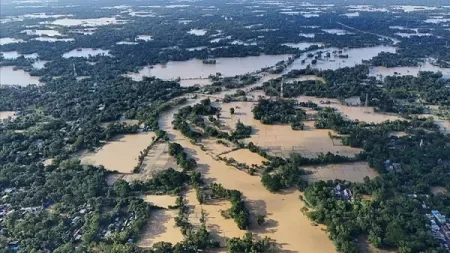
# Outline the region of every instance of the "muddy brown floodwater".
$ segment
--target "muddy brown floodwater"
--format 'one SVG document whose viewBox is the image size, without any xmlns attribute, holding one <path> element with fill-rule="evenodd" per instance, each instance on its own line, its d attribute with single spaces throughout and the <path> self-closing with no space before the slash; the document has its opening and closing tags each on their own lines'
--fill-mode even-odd
<svg viewBox="0 0 450 253">
<path fill-rule="evenodd" d="M 141 150 L 144 150 L 151 143 L 153 138 L 156 135 L 152 132 L 146 132 L 144 133 L 125 135 L 118 139 L 107 143 L 96 152 L 89 152 L 83 155 L 80 159 L 83 164 L 102 165 L 108 170 L 115 171 L 115 170 L 121 173 L 131 173 L 133 169 L 137 164 L 137 160 Z"/>
<path fill-rule="evenodd" d="M 176 142 L 182 145 L 187 153 L 197 160 L 198 166 L 197 170 L 202 173 L 204 180 L 208 183 L 214 182 L 221 183 L 226 189 L 235 189 L 241 191 L 249 208 L 252 213 L 261 214 L 266 214 L 267 223 L 263 226 L 257 227 L 253 224 L 251 231 L 261 236 L 268 236 L 277 241 L 281 248 L 281 252 L 317 252 L 317 250 L 326 253 L 336 252 L 336 249 L 326 233 L 319 227 L 312 226 L 308 218 L 299 211 L 304 205 L 298 198 L 300 193 L 294 190 L 276 194 L 270 193 L 261 183 L 259 177 L 250 175 L 213 158 L 212 156 L 208 155 L 198 146 L 193 144 L 179 132 L 173 129 L 172 122 L 175 114 L 179 108 L 175 108 L 161 115 L 159 123 L 161 129 L 167 132 L 171 141 Z M 215 222 L 218 227 L 228 227 L 225 223 L 218 218 Z M 226 237 L 230 237 L 227 233 Z"/>
<path fill-rule="evenodd" d="M 337 179 L 350 181 L 353 182 L 364 182 L 364 179 L 366 176 L 372 179 L 380 175 L 376 171 L 369 167 L 366 162 L 359 162 L 355 163 L 335 164 L 317 166 L 313 166 L 301 167 L 304 169 L 312 173 L 312 174 L 306 176 L 307 180 L 313 182 L 322 180 L 324 181 Z"/>
<path fill-rule="evenodd" d="M 361 149 L 353 148 L 336 143 L 336 141 L 331 140 L 328 134 L 330 132 L 335 135 L 338 134 L 333 131 L 328 129 L 314 129 L 314 121 L 305 121 L 305 130 L 301 131 L 292 130 L 290 125 L 263 125 L 260 121 L 253 118 L 252 108 L 256 104 L 253 102 L 233 102 L 231 103 L 221 104 L 222 110 L 221 122 L 229 128 L 234 129 L 237 122 L 240 121 L 246 125 L 252 126 L 253 130 L 253 135 L 249 138 L 245 139 L 246 142 L 252 142 L 256 145 L 264 148 L 272 154 L 284 157 L 288 157 L 290 153 L 294 152 L 299 153 L 303 156 L 308 157 L 317 157 L 318 154 L 329 152 L 348 156 L 352 157 L 362 151 Z M 231 107 L 235 108 L 235 112 L 232 116 L 229 111 Z"/>
<path fill-rule="evenodd" d="M 225 157 L 229 159 L 232 158 L 236 160 L 236 161 L 240 163 L 244 163 L 250 166 L 250 165 L 255 164 L 259 166 L 261 166 L 264 161 L 268 160 L 256 153 L 254 153 L 247 149 L 240 149 L 235 151 L 234 151 L 221 155 L 221 157 Z"/>
<path fill-rule="evenodd" d="M 2 120 L 7 119 L 10 117 L 13 118 L 15 118 L 15 112 L 13 111 L 0 111 L 0 124 Z"/>
</svg>

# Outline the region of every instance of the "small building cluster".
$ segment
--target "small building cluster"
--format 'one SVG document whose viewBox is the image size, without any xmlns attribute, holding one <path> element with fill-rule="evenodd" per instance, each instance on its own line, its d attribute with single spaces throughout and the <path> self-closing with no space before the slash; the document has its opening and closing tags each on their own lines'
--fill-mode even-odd
<svg viewBox="0 0 450 253">
<path fill-rule="evenodd" d="M 450 221 L 447 221 L 446 216 L 441 214 L 438 210 L 433 210 L 432 209 L 431 214 L 427 214 L 427 216 L 431 222 L 431 226 L 430 226 L 433 237 L 441 243 L 444 248 L 450 253 Z"/>
<path fill-rule="evenodd" d="M 333 190 L 333 192 L 335 197 L 340 199 L 349 200 L 352 198 L 353 194 L 352 194 L 351 190 L 340 184 L 337 184 Z"/>
<path fill-rule="evenodd" d="M 390 160 L 386 160 L 384 163 L 385 167 L 387 171 L 391 171 L 398 172 L 402 170 L 401 164 L 399 163 L 395 163 Z"/>
</svg>

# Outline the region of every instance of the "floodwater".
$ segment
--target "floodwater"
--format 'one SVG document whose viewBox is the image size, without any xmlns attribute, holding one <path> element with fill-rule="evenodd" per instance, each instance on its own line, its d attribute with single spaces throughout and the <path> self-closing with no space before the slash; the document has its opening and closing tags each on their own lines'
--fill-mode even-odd
<svg viewBox="0 0 450 253">
<path fill-rule="evenodd" d="M 13 118 L 15 117 L 15 111 L 0 111 L 0 124 L 2 120 L 7 119 L 10 117 Z"/>
<path fill-rule="evenodd" d="M 330 34 L 341 35 L 354 34 L 350 32 L 345 30 L 339 29 L 322 29 L 322 31 L 323 31 Z"/>
<path fill-rule="evenodd" d="M 105 17 L 103 18 L 83 19 L 74 19 L 70 18 L 58 19 L 50 23 L 54 25 L 67 26 L 65 27 L 76 26 L 91 27 L 102 26 L 112 24 L 122 24 L 128 22 L 125 20 L 119 20 L 114 17 L 109 18 Z"/>
<path fill-rule="evenodd" d="M 24 30 L 20 32 L 22 33 L 26 33 L 28 35 L 46 36 L 52 37 L 57 36 L 63 36 L 59 31 L 53 30 Z"/>
<path fill-rule="evenodd" d="M 14 66 L 3 66 L 5 67 L 0 67 L 0 85 L 13 85 L 26 86 L 30 84 L 41 85 L 44 83 L 39 82 L 39 77 L 33 76 L 29 76 L 31 75 L 23 70 L 14 70 Z"/>
<path fill-rule="evenodd" d="M 408 38 L 410 38 L 416 36 L 420 37 L 425 36 L 434 36 L 430 33 L 395 33 L 395 35 L 397 35 L 401 37 Z"/>
<path fill-rule="evenodd" d="M 43 37 L 38 37 L 33 39 L 37 41 L 50 42 L 68 42 L 75 41 L 75 39 L 73 38 L 59 38 Z"/>
<path fill-rule="evenodd" d="M 189 87 L 197 85 L 202 86 L 208 85 L 212 84 L 212 81 L 209 79 L 182 79 L 184 80 L 180 80 L 180 85 L 183 87 Z"/>
<path fill-rule="evenodd" d="M 44 68 L 46 63 L 50 61 L 38 60 L 36 61 L 32 64 L 33 68 L 37 69 L 41 69 Z"/>
<path fill-rule="evenodd" d="M 301 167 L 303 169 L 312 173 L 304 177 L 309 181 L 312 182 L 323 180 L 324 181 L 339 179 L 354 182 L 364 182 L 364 178 L 368 177 L 372 179 L 380 175 L 376 171 L 369 167 L 368 163 L 364 162 L 355 162 L 357 163 L 334 164 L 327 165 L 313 166 Z"/>
<path fill-rule="evenodd" d="M 208 48 L 204 46 L 200 46 L 198 47 L 186 48 L 186 50 L 191 52 L 195 51 L 199 51 Z"/>
<path fill-rule="evenodd" d="M 382 67 L 371 67 L 369 73 L 370 76 L 374 76 L 381 80 L 387 76 L 408 76 L 406 75 L 414 76 L 418 76 L 420 71 L 424 71 L 441 72 L 444 78 L 450 78 L 450 68 L 441 68 L 437 66 L 433 65 L 428 61 L 427 61 L 419 66 L 415 67 L 394 67 L 390 68 Z"/>
<path fill-rule="evenodd" d="M 236 160 L 236 161 L 240 163 L 244 163 L 250 166 L 254 164 L 261 166 L 265 160 L 266 161 L 268 160 L 256 153 L 254 153 L 247 149 L 240 149 L 238 150 L 232 151 L 232 152 L 221 155 L 221 157 L 225 157 L 229 159 L 232 158 Z"/>
<path fill-rule="evenodd" d="M 221 246 L 225 246 L 226 238 L 241 237 L 245 234 L 245 230 L 240 230 L 236 224 L 233 219 L 226 219 L 221 215 L 221 211 L 224 211 L 231 208 L 231 203 L 226 200 L 213 200 L 203 204 L 200 204 L 197 199 L 195 190 L 192 189 L 185 194 L 186 205 L 189 209 L 188 213 L 189 213 L 188 219 L 194 227 L 198 227 L 201 225 L 200 220 L 202 216 L 202 210 L 205 216 L 205 222 L 207 230 L 212 234 L 212 238 L 220 242 Z"/>
<path fill-rule="evenodd" d="M 203 29 L 190 29 L 192 30 L 188 31 L 188 34 L 190 34 L 198 36 L 204 36 L 207 32 L 207 30 Z"/>
<path fill-rule="evenodd" d="M 440 186 L 435 186 L 431 187 L 431 192 L 436 195 L 439 194 L 447 194 L 448 192 L 449 191 L 445 188 Z"/>
<path fill-rule="evenodd" d="M 313 33 L 300 33 L 299 36 L 307 38 L 314 38 L 315 36 L 315 34 Z"/>
<path fill-rule="evenodd" d="M 176 196 L 164 195 L 146 195 L 144 198 L 145 201 L 154 206 L 162 207 L 163 208 L 169 208 L 169 206 L 174 206 L 177 198 Z"/>
<path fill-rule="evenodd" d="M 102 165 L 108 170 L 113 171 L 117 171 L 121 173 L 132 173 L 133 168 L 137 165 L 140 152 L 150 145 L 155 134 L 152 132 L 147 132 L 143 133 L 125 135 L 117 140 L 108 142 L 102 147 L 95 152 L 89 152 L 82 155 L 80 160 L 83 164 Z"/>
<path fill-rule="evenodd" d="M 126 75 L 136 80 L 142 80 L 142 76 L 155 76 L 162 79 L 171 80 L 179 78 L 184 79 L 191 79 L 206 78 L 210 75 L 215 75 L 216 73 L 220 73 L 224 76 L 231 76 L 240 75 L 253 72 L 265 67 L 273 66 L 279 61 L 288 59 L 289 55 L 262 55 L 256 56 L 234 58 L 216 58 L 216 64 L 203 64 L 202 60 L 196 59 L 189 60 L 187 61 L 169 62 L 165 65 L 159 64 L 152 67 L 147 66 L 140 70 L 139 73 L 129 73 Z"/>
<path fill-rule="evenodd" d="M 271 193 L 262 185 L 259 177 L 250 175 L 231 166 L 227 166 L 224 162 L 218 161 L 203 152 L 199 146 L 192 144 L 190 140 L 183 136 L 177 131 L 173 129 L 171 124 L 178 109 L 177 107 L 163 114 L 159 121 L 160 129 L 167 131 L 171 140 L 180 144 L 184 147 L 186 151 L 196 159 L 198 164 L 198 171 L 202 173 L 204 179 L 207 183 L 214 182 L 221 183 L 226 189 L 235 189 L 241 191 L 245 197 L 245 201 L 252 213 L 262 214 L 266 214 L 266 224 L 262 226 L 253 225 L 250 231 L 262 236 L 268 236 L 275 240 L 282 247 L 281 252 L 316 252 L 318 248 L 325 253 L 335 253 L 336 249 L 326 233 L 319 227 L 313 227 L 307 217 L 301 214 L 300 210 L 304 205 L 298 198 L 299 193 L 296 191 L 288 191 L 278 194 Z M 225 232 L 228 238 L 230 233 Z"/>
<path fill-rule="evenodd" d="M 255 46 L 258 44 L 255 42 L 249 43 L 241 41 L 242 40 L 235 40 L 229 43 L 233 45 L 238 45 L 251 46 Z"/>
<path fill-rule="evenodd" d="M 375 112 L 373 107 L 357 106 L 351 106 L 343 105 L 339 100 L 335 99 L 320 98 L 309 96 L 301 96 L 296 99 L 302 102 L 310 101 L 315 103 L 322 107 L 330 107 L 335 108 L 339 112 L 345 117 L 352 120 L 356 120 L 363 121 L 369 123 L 381 123 L 388 120 L 392 121 L 401 119 L 398 115 L 384 114 Z M 320 101 L 329 101 L 329 104 L 321 104 Z M 349 104 L 359 104 L 357 103 L 352 103 L 356 101 L 351 100 Z"/>
<path fill-rule="evenodd" d="M 139 44 L 138 42 L 124 41 L 120 41 L 115 44 L 120 45 L 135 45 Z"/>
<path fill-rule="evenodd" d="M 3 45 L 15 43 L 21 43 L 25 42 L 25 41 L 21 39 L 17 39 L 8 37 L 3 37 L 5 38 L 0 38 L 0 45 Z"/>
<path fill-rule="evenodd" d="M 167 242 L 175 244 L 184 240 L 184 237 L 179 227 L 176 227 L 174 218 L 177 217 L 178 210 L 169 210 L 163 209 L 161 210 L 151 210 L 150 217 L 148 223 L 145 227 L 137 243 L 138 246 L 144 248 L 151 248 L 155 243 L 160 242 Z"/>
<path fill-rule="evenodd" d="M 146 41 L 150 41 L 153 40 L 152 36 L 150 35 L 138 35 L 136 38 L 136 40 Z"/>
<path fill-rule="evenodd" d="M 16 59 L 23 55 L 18 52 L 16 51 L 10 51 L 6 52 L 0 52 L 1 55 L 6 59 Z M 24 54 L 23 56 L 26 58 L 33 59 L 39 58 L 37 53 L 32 53 L 34 54 Z"/>
<path fill-rule="evenodd" d="M 255 104 L 252 102 L 233 102 L 220 105 L 222 108 L 222 114 L 221 119 L 222 123 L 230 128 L 234 128 L 239 119 L 243 124 L 252 126 L 254 133 L 250 138 L 244 139 L 247 143 L 252 142 L 256 145 L 264 148 L 272 154 L 283 157 L 287 157 L 294 152 L 306 157 L 316 157 L 321 153 L 325 153 L 330 152 L 335 154 L 339 154 L 352 157 L 363 150 L 342 145 L 335 140 L 331 140 L 328 134 L 329 132 L 336 134 L 332 130 L 326 129 L 315 129 L 313 121 L 305 121 L 305 130 L 301 131 L 292 130 L 290 124 L 266 125 L 262 124 L 259 120 L 254 120 L 252 110 Z M 235 114 L 231 115 L 229 111 L 231 107 L 235 108 Z"/>
<path fill-rule="evenodd" d="M 346 16 L 350 18 L 353 17 L 359 17 L 360 15 L 360 13 L 358 12 L 352 12 L 350 13 L 346 13 L 342 15 L 345 16 Z"/>
<path fill-rule="evenodd" d="M 296 48 L 300 50 L 304 50 L 310 47 L 311 46 L 315 45 L 319 46 L 323 46 L 323 43 L 314 43 L 306 42 L 303 42 L 299 43 L 285 43 L 281 45 L 287 46 L 292 48 Z"/>
<path fill-rule="evenodd" d="M 348 67 L 352 67 L 363 62 L 363 60 L 369 60 L 376 56 L 381 52 L 385 52 L 396 53 L 396 47 L 386 46 L 375 46 L 377 47 L 357 48 L 348 49 L 328 48 L 320 49 L 308 52 L 316 55 L 319 51 L 323 52 L 322 55 L 322 59 L 317 60 L 317 64 L 311 64 L 311 58 L 304 56 L 298 59 L 283 72 L 286 73 L 293 69 L 305 69 L 309 65 L 313 68 L 323 70 L 335 70 L 341 68 Z M 348 58 L 339 58 L 338 50 L 342 51 L 341 55 L 348 55 Z M 328 59 L 324 57 L 326 52 L 330 52 L 330 57 Z M 306 60 L 304 64 L 301 63 L 302 60 Z"/>
<path fill-rule="evenodd" d="M 437 24 L 441 23 L 445 23 L 450 22 L 450 19 L 446 18 L 431 18 L 427 19 L 423 22 L 428 23 Z"/>
<path fill-rule="evenodd" d="M 75 49 L 65 53 L 63 55 L 64 58 L 77 57 L 84 57 L 95 56 L 99 55 L 110 56 L 109 54 L 109 50 L 96 49 L 90 48 L 81 48 L 81 50 L 79 50 Z"/>
<path fill-rule="evenodd" d="M 427 10 L 435 10 L 438 8 L 434 6 L 424 6 L 406 5 L 397 5 L 393 7 L 393 9 L 398 10 L 402 10 L 406 12 L 422 11 Z"/>
</svg>

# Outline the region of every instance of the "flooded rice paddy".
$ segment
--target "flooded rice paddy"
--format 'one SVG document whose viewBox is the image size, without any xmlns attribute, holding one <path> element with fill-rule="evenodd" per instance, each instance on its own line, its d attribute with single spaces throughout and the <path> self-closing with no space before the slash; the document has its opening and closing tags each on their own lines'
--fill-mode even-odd
<svg viewBox="0 0 450 253">
<path fill-rule="evenodd" d="M 14 67 L 10 66 L 2 66 L 4 67 L 0 67 L 0 85 L 13 85 L 26 86 L 30 84 L 40 85 L 44 84 L 39 81 L 39 77 L 33 76 L 29 76 L 31 75 L 23 70 L 14 70 Z"/>
<path fill-rule="evenodd" d="M 109 50 L 96 49 L 92 48 L 83 48 L 79 49 L 75 49 L 65 53 L 63 55 L 64 58 L 77 57 L 84 57 L 95 56 L 99 55 L 110 56 L 109 54 Z"/>
<path fill-rule="evenodd" d="M 184 237 L 180 229 L 176 226 L 174 218 L 177 217 L 178 210 L 172 210 L 163 209 L 159 210 L 153 210 L 151 211 L 149 220 L 147 225 L 145 226 L 137 243 L 138 246 L 144 248 L 151 248 L 155 243 L 162 242 L 168 242 L 174 244 L 183 241 Z"/>
<path fill-rule="evenodd" d="M 333 164 L 328 165 L 312 166 L 303 167 L 301 168 L 311 173 L 305 177 L 308 181 L 313 182 L 322 180 L 323 181 L 333 180 L 337 179 L 350 181 L 353 182 L 364 182 L 364 178 L 368 177 L 372 179 L 380 175 L 376 171 L 369 167 L 369 165 L 365 162 L 355 162 L 357 163 Z"/>
<path fill-rule="evenodd" d="M 197 199 L 195 190 L 191 190 L 186 193 L 185 198 L 186 203 L 185 203 L 188 208 L 188 219 L 195 227 L 199 227 L 201 225 L 200 220 L 203 212 L 205 216 L 205 222 L 207 230 L 211 232 L 212 238 L 220 242 L 220 246 L 225 246 L 225 242 L 227 238 L 237 237 L 241 237 L 245 234 L 245 230 L 240 230 L 236 224 L 233 219 L 227 219 L 222 216 L 220 212 L 231 208 L 231 202 L 224 200 L 215 200 L 209 201 L 204 204 L 200 204 Z"/>
<path fill-rule="evenodd" d="M 153 206 L 156 206 L 164 208 L 169 208 L 169 206 L 175 206 L 176 199 L 177 197 L 176 196 L 166 195 L 148 195 L 144 196 L 144 198 L 145 201 Z"/>
<path fill-rule="evenodd" d="M 39 57 L 37 53 L 29 54 L 20 54 L 19 52 L 15 51 L 10 51 L 6 52 L 0 52 L 0 55 L 2 55 L 4 59 L 10 59 L 8 60 L 15 59 L 16 59 L 22 56 L 29 59 L 35 59 Z"/>
<path fill-rule="evenodd" d="M 2 38 L 0 38 L 0 45 L 3 45 L 17 43 L 22 43 L 26 41 L 23 41 L 25 40 L 12 38 L 6 37 Z"/>
<path fill-rule="evenodd" d="M 0 111 L 0 124 L 2 121 L 3 120 L 10 118 L 10 117 L 13 118 L 15 117 L 15 112 L 13 111 Z"/>
<path fill-rule="evenodd" d="M 253 119 L 253 114 L 251 111 L 254 105 L 252 102 L 235 102 L 222 105 L 222 112 L 221 122 L 229 128 L 234 129 L 235 125 L 239 121 L 246 125 L 252 126 L 254 133 L 250 138 L 245 139 L 246 142 L 252 142 L 256 145 L 265 149 L 271 154 L 283 157 L 288 157 L 292 153 L 298 153 L 306 157 L 316 157 L 320 154 L 329 152 L 352 157 L 362 151 L 361 149 L 353 148 L 336 144 L 330 138 L 328 132 L 335 134 L 332 130 L 324 129 L 315 129 L 313 121 L 305 121 L 305 130 L 301 131 L 292 130 L 290 125 L 264 125 L 258 120 Z M 235 114 L 231 115 L 228 110 L 233 106 L 235 109 Z"/>
<path fill-rule="evenodd" d="M 282 45 L 290 47 L 299 49 L 300 50 L 304 50 L 310 47 L 311 46 L 315 45 L 319 46 L 323 46 L 323 43 L 314 43 L 306 42 L 303 42 L 299 43 L 286 43 L 282 44 Z"/>
<path fill-rule="evenodd" d="M 47 36 L 51 37 L 58 36 L 64 36 L 59 31 L 53 30 L 24 30 L 20 33 L 24 33 L 28 35 L 43 36 Z"/>
<path fill-rule="evenodd" d="M 190 29 L 192 30 L 188 31 L 188 35 L 189 34 L 197 36 L 202 36 L 206 35 L 207 31 L 208 30 L 202 29 Z"/>
<path fill-rule="evenodd" d="M 99 166 L 102 165 L 108 170 L 113 171 L 117 171 L 121 173 L 131 173 L 133 169 L 137 164 L 140 152 L 150 145 L 155 135 L 152 131 L 144 133 L 122 136 L 116 140 L 110 141 L 100 148 L 95 152 L 84 153 L 80 159 L 83 164 L 90 164 Z"/>
<path fill-rule="evenodd" d="M 263 162 L 267 161 L 268 160 L 256 153 L 254 153 L 247 149 L 240 149 L 221 155 L 221 157 L 225 157 L 228 159 L 234 158 L 233 159 L 240 163 L 244 163 L 250 166 L 250 165 L 254 164 L 260 166 L 264 163 Z"/>
<path fill-rule="evenodd" d="M 108 18 L 109 17 L 105 17 L 103 18 L 82 19 L 65 18 L 63 19 L 58 19 L 50 23 L 50 24 L 69 27 L 74 26 L 92 27 L 101 26 L 112 24 L 122 24 L 128 22 L 125 20 L 119 20 L 114 17 Z"/>
</svg>

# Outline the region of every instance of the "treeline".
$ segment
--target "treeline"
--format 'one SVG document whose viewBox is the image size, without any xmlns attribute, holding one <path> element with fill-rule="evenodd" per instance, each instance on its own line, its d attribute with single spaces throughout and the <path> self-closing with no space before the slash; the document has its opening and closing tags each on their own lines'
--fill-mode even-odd
<svg viewBox="0 0 450 253">
<path fill-rule="evenodd" d="M 276 100 L 260 99 L 257 104 L 252 111 L 254 115 L 254 119 L 260 120 L 264 124 L 271 124 L 278 123 L 291 124 L 292 130 L 303 130 L 304 125 L 301 121 L 306 119 L 306 112 L 299 108 L 295 108 L 295 100 Z"/>
<path fill-rule="evenodd" d="M 189 171 L 194 169 L 197 165 L 196 161 L 192 158 L 188 157 L 187 153 L 186 153 L 181 145 L 177 143 L 169 143 L 169 154 L 174 157 L 176 158 L 177 162 L 178 165 L 185 170 Z"/>
</svg>

